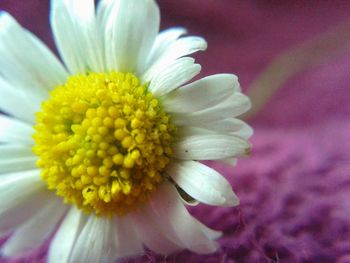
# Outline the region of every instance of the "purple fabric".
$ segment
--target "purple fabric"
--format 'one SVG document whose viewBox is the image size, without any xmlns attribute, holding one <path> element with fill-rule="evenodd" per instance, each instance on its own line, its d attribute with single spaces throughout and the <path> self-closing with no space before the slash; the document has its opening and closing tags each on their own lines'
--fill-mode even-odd
<svg viewBox="0 0 350 263">
<path fill-rule="evenodd" d="M 288 262 L 330 262 L 345 263 L 350 262 L 350 121 L 350 53 L 307 70 L 290 80 L 273 97 L 266 106 L 251 122 L 256 131 L 252 141 L 254 147 L 251 157 L 241 160 L 236 168 L 210 163 L 229 179 L 241 200 L 239 208 L 218 208 L 201 205 L 191 209 L 192 214 L 214 229 L 222 230 L 225 234 L 219 241 L 221 246 L 218 252 L 212 255 L 201 256 L 185 251 L 165 258 L 149 252 L 144 257 L 124 262 Z M 203 67 L 202 76 L 223 72 L 234 72 L 239 76 L 243 89 L 247 89 L 257 75 L 276 55 L 345 21 L 350 13 L 350 3 L 346 1 L 301 1 L 251 0 L 243 1 L 221 0 L 163 0 L 159 2 L 162 12 L 162 28 L 178 25 L 187 27 L 190 33 L 204 36 L 208 40 L 209 50 L 195 56 Z M 53 47 L 47 20 L 48 1 L 38 0 L 0 0 L 0 9 L 8 10 L 24 25 Z M 0 262 L 45 262 L 46 245 L 21 261 L 0 260 Z"/>
</svg>

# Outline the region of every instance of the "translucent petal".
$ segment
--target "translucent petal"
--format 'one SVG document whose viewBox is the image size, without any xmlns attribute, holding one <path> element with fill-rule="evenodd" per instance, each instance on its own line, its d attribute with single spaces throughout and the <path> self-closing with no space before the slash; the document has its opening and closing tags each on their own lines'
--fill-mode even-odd
<svg viewBox="0 0 350 263">
<path fill-rule="evenodd" d="M 171 177 L 184 191 L 197 200 L 206 204 L 220 206 L 235 206 L 239 204 L 238 198 L 233 191 L 231 186 L 227 180 L 222 175 L 205 165 L 194 161 L 184 161 L 180 162 L 173 162 L 168 166 L 167 171 Z"/>
<path fill-rule="evenodd" d="M 47 203 L 39 212 L 28 219 L 23 225 L 19 227 L 6 243 L 4 245 L 1 250 L 4 255 L 8 257 L 19 257 L 24 255 L 34 249 L 39 248 L 42 244 L 52 233 L 65 212 L 67 207 L 63 205 L 60 199 L 56 198 Z"/>
<path fill-rule="evenodd" d="M 155 193 L 150 202 L 154 215 L 155 221 L 159 226 L 167 237 L 178 245 L 200 254 L 214 253 L 218 247 L 216 243 L 212 241 L 212 233 L 203 229 L 203 225 L 191 216 L 181 201 L 174 187 L 168 183 L 163 183 Z"/>
</svg>

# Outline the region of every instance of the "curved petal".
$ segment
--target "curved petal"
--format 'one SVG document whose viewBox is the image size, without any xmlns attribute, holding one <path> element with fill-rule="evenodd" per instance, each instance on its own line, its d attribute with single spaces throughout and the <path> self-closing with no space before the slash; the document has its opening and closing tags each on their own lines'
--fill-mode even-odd
<svg viewBox="0 0 350 263">
<path fill-rule="evenodd" d="M 149 90 L 156 96 L 161 96 L 166 94 L 177 88 L 190 80 L 200 72 L 201 68 L 200 64 L 194 64 L 194 59 L 186 57 L 187 58 L 181 58 L 175 61 L 165 69 L 150 82 Z"/>
<path fill-rule="evenodd" d="M 25 123 L 18 120 L 13 119 L 1 114 L 0 115 L 0 142 L 5 143 L 13 143 L 25 145 L 32 145 L 33 141 L 31 137 L 34 131 L 31 126 Z"/>
<path fill-rule="evenodd" d="M 74 263 L 82 262 L 87 263 L 106 262 L 107 259 L 110 259 L 111 248 L 113 240 L 111 233 L 111 229 L 112 225 L 110 221 L 106 218 L 100 218 L 93 215 L 90 215 L 86 223 L 76 241 L 73 249 L 71 255 L 69 262 Z"/>
<path fill-rule="evenodd" d="M 14 85 L 22 88 L 28 94 L 35 94 L 35 96 L 41 99 L 48 97 L 48 91 L 52 89 L 57 85 L 64 83 L 67 77 L 67 73 L 62 65 L 49 49 L 38 39 L 32 34 L 23 28 L 8 14 L 5 12 L 0 13 L 0 72 L 3 77 Z"/>
<path fill-rule="evenodd" d="M 175 144 L 174 149 L 174 157 L 183 160 L 216 160 L 226 158 L 228 157 L 241 156 L 248 154 L 250 151 L 250 146 L 247 141 L 236 136 L 232 136 L 219 134 L 206 133 L 195 133 L 191 135 L 184 136 Z"/>
<path fill-rule="evenodd" d="M 57 198 L 46 204 L 39 212 L 28 219 L 29 220 L 19 227 L 6 243 L 2 246 L 1 252 L 7 257 L 20 257 L 31 250 L 35 249 L 41 246 L 42 244 L 52 233 L 65 212 L 67 207 L 61 203 L 60 199 Z"/>
<path fill-rule="evenodd" d="M 227 180 L 220 174 L 207 166 L 195 161 L 184 161 L 180 162 L 173 162 L 168 166 L 167 171 L 171 177 L 184 191 L 197 200 L 205 204 L 221 206 L 235 206 L 239 204 L 239 199 L 232 190 L 231 186 Z"/>
<path fill-rule="evenodd" d="M 20 85 L 14 85 L 9 82 L 4 80 L 5 79 L 0 78 L 0 94 L 1 92 L 0 101 L 0 110 L 17 118 L 28 123 L 34 123 L 35 119 L 35 113 L 40 109 L 41 101 L 40 96 L 34 96 L 29 92 L 23 92 L 25 91 L 18 86 Z"/>
<path fill-rule="evenodd" d="M 202 110 L 216 105 L 223 101 L 228 97 L 239 90 L 239 85 L 238 80 L 236 76 L 231 74 L 218 74 L 203 78 L 199 80 L 182 87 L 166 95 L 163 100 L 162 103 L 167 112 L 172 112 L 187 113 Z"/>
<path fill-rule="evenodd" d="M 208 227 L 199 221 L 197 219 L 193 218 L 200 227 L 203 232 L 205 235 L 205 236 L 211 240 L 215 240 L 221 237 L 224 234 L 220 231 L 214 230 Z"/>
<path fill-rule="evenodd" d="M 183 246 L 179 246 L 172 241 L 167 237 L 164 234 L 162 230 L 152 216 L 151 210 L 146 207 L 143 207 L 133 212 L 130 217 L 137 233 L 138 237 L 142 242 L 145 246 L 159 254 L 168 255 L 183 248 Z"/>
<path fill-rule="evenodd" d="M 55 197 L 53 193 L 47 190 L 45 185 L 41 179 L 39 170 L 32 170 L 34 171 L 29 171 L 5 175 L 0 175 L 1 178 L 0 183 L 0 200 L 3 200 L 0 203 L 0 235 L 7 233 L 30 218 L 31 216 L 35 214 L 47 203 L 52 201 Z"/>
<path fill-rule="evenodd" d="M 207 43 L 203 38 L 199 37 L 191 36 L 181 38 L 175 41 L 167 47 L 155 62 L 147 68 L 147 71 L 143 73 L 141 79 L 145 82 L 152 80 L 155 77 L 165 68 L 166 68 L 176 60 L 179 58 L 184 57 L 188 55 L 207 48 Z"/>
<path fill-rule="evenodd" d="M 185 205 L 192 206 L 196 206 L 201 203 L 199 201 L 195 199 L 182 189 L 179 185 L 175 185 L 176 189 L 178 192 L 179 196 L 181 200 Z"/>
<path fill-rule="evenodd" d="M 226 119 L 238 116 L 250 109 L 251 105 L 250 99 L 242 93 L 236 92 L 221 103 L 213 107 L 190 113 L 175 113 L 171 116 L 173 116 L 173 120 L 176 125 L 187 125 L 189 126 L 200 125 L 201 123 L 219 121 L 217 120 Z"/>
<path fill-rule="evenodd" d="M 198 221 L 191 216 L 182 203 L 174 187 L 169 183 L 163 183 L 151 198 L 150 202 L 157 225 L 162 229 L 163 233 L 167 236 L 174 242 L 188 249 L 197 253 L 204 254 L 216 252 L 217 244 L 211 240 L 213 232 L 210 232 L 203 228 L 203 225 L 198 223 Z"/>
<path fill-rule="evenodd" d="M 179 27 L 173 27 L 175 28 L 170 28 L 163 31 L 158 34 L 155 40 L 154 44 L 150 53 L 147 59 L 147 67 L 145 68 L 149 68 L 152 64 L 156 62 L 158 58 L 162 56 L 169 46 L 175 42 L 180 36 L 187 33 L 186 29 Z"/>
<path fill-rule="evenodd" d="M 158 7 L 154 0 L 119 0 L 112 4 L 106 6 L 107 10 L 109 8 L 113 9 L 109 12 L 108 21 L 106 22 L 105 35 L 106 55 L 108 70 L 118 69 L 119 71 L 128 72 L 137 72 L 145 66 L 147 57 L 152 47 L 159 30 L 160 18 L 159 8 Z"/>
<path fill-rule="evenodd" d="M 74 207 L 72 207 L 67 214 L 64 219 L 54 237 L 50 245 L 48 253 L 48 263 L 56 263 L 69 262 L 69 258 L 73 247 L 77 238 L 86 222 L 86 216 L 84 216 L 82 212 L 78 210 Z"/>
<path fill-rule="evenodd" d="M 51 25 L 57 47 L 61 56 L 71 73 L 84 73 L 88 71 L 92 71 L 99 72 L 105 70 L 104 49 L 102 38 L 102 34 L 98 27 L 97 21 L 95 15 L 95 7 L 94 0 L 87 0 L 83 1 L 75 0 L 51 0 L 51 15 L 50 17 Z"/>
</svg>

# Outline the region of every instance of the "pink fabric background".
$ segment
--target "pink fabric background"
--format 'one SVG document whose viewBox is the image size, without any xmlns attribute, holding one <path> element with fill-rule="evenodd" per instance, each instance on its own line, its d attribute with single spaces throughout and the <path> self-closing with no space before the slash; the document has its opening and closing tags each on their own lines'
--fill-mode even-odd
<svg viewBox="0 0 350 263">
<path fill-rule="evenodd" d="M 309 69 L 289 80 L 273 97 L 266 106 L 251 122 L 256 131 L 252 141 L 254 147 L 251 157 L 240 161 L 235 169 L 215 163 L 211 164 L 229 179 L 241 200 L 241 206 L 229 209 L 200 206 L 191 210 L 194 215 L 211 227 L 223 231 L 225 235 L 219 240 L 221 247 L 217 253 L 203 257 L 186 251 L 165 258 L 149 253 L 143 257 L 125 262 L 290 262 L 345 263 L 350 262 L 350 110 L 350 54 L 345 54 Z M 248 0 L 244 1 L 224 0 L 158 0 L 162 13 L 162 28 L 178 25 L 186 27 L 190 34 L 205 36 L 210 46 L 207 51 L 196 56 L 203 67 L 202 76 L 224 72 L 237 74 L 244 90 L 248 89 L 250 84 L 275 56 L 298 44 L 332 28 L 350 18 L 350 2 L 337 0 L 312 1 L 290 0 Z M 11 13 L 25 26 L 53 47 L 48 22 L 48 0 L 0 0 L 0 8 Z M 46 246 L 22 260 L 13 262 L 45 262 Z"/>
</svg>

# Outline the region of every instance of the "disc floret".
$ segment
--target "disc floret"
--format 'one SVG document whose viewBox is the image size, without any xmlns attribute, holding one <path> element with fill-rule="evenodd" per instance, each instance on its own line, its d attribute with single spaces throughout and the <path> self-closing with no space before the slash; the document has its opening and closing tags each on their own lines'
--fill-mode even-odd
<svg viewBox="0 0 350 263">
<path fill-rule="evenodd" d="M 170 121 L 170 117 L 162 108 L 158 100 L 147 89 L 147 85 L 141 85 L 137 77 L 129 73 L 112 72 L 108 73 L 90 73 L 86 75 L 71 76 L 65 84 L 54 89 L 50 94 L 50 98 L 42 104 L 41 110 L 37 115 L 37 122 L 34 135 L 35 145 L 32 149 L 39 158 L 37 164 L 41 169 L 42 178 L 46 181 L 49 189 L 53 190 L 67 202 L 75 205 L 87 212 L 93 212 L 99 215 L 125 214 L 139 204 L 146 201 L 149 195 L 163 179 L 163 171 L 170 160 L 176 128 Z"/>
</svg>

